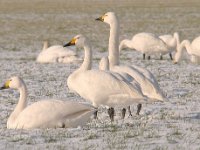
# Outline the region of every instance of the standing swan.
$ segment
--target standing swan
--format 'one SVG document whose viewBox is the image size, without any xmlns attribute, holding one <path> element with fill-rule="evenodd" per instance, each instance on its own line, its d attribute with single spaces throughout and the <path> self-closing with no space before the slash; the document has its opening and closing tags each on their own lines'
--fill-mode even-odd
<svg viewBox="0 0 200 150">
<path fill-rule="evenodd" d="M 180 40 L 179 35 L 176 31 L 173 35 L 174 36 L 170 35 L 172 34 L 162 35 L 158 37 L 163 40 L 166 44 L 168 47 L 169 52 L 168 50 L 168 52 L 171 59 L 172 60 L 173 60 L 171 52 L 176 51 L 174 50 L 178 50 L 177 49 L 180 44 Z M 160 59 L 162 59 L 162 53 L 160 56 Z"/>
<path fill-rule="evenodd" d="M 122 71 L 120 74 L 115 72 L 112 72 L 113 75 L 120 80 L 122 80 L 130 83 L 135 86 L 137 86 L 140 90 L 141 88 L 137 82 L 132 77 L 126 73 L 122 73 Z M 102 70 L 109 71 L 109 62 L 108 57 L 105 57 L 101 58 L 101 59 L 99 63 L 99 70 Z M 122 110 L 122 119 L 126 118 L 125 117 L 126 110 L 124 107 Z M 138 116 L 141 108 L 141 104 L 140 104 L 136 107 L 138 107 L 137 113 L 136 113 Z M 130 108 L 130 105 L 128 108 L 129 116 L 133 116 L 132 115 Z"/>
<path fill-rule="evenodd" d="M 7 123 L 7 128 L 12 129 L 23 129 L 44 128 L 57 128 L 76 127 L 80 125 L 84 125 L 90 118 L 91 115 L 95 110 L 96 112 L 95 108 L 89 105 L 76 102 L 69 101 L 53 100 L 45 100 L 39 101 L 31 105 L 27 106 L 27 89 L 25 84 L 23 80 L 19 77 L 13 77 L 6 81 L 6 83 L 0 89 L 6 89 L 11 88 L 19 90 L 20 93 L 20 97 L 17 105 L 14 110 L 9 117 Z"/>
<path fill-rule="evenodd" d="M 44 44 L 42 52 L 41 51 L 36 60 L 36 61 L 40 63 L 57 63 L 55 62 L 62 63 L 71 63 L 79 61 L 79 58 L 77 58 L 76 53 L 71 50 L 60 45 L 56 45 L 49 47 L 48 41 L 45 41 Z"/>
<path fill-rule="evenodd" d="M 183 50 L 185 47 L 186 49 L 188 54 L 191 55 L 191 61 L 195 63 L 199 63 L 200 59 L 200 36 L 196 38 L 192 41 L 192 42 L 191 44 L 189 40 L 186 40 L 182 41 L 177 50 L 176 55 L 175 53 L 175 58 L 174 63 L 178 63 L 180 60 L 182 56 Z"/>
<path fill-rule="evenodd" d="M 138 66 L 125 66 L 119 65 L 119 25 L 118 20 L 114 12 L 109 12 L 104 15 L 96 19 L 97 20 L 104 22 L 110 25 L 110 29 L 109 46 L 109 57 L 108 55 L 109 63 L 109 67 L 111 71 L 121 73 L 123 72 L 128 74 L 136 80 L 136 82 L 138 82 L 142 90 L 143 94 L 147 96 L 149 98 L 154 101 L 162 101 L 166 100 L 166 99 L 161 90 L 155 78 L 151 72 L 146 69 L 142 68 Z M 141 105 L 138 106 L 140 106 L 139 108 L 141 109 Z"/>
<path fill-rule="evenodd" d="M 148 59 L 150 59 L 150 55 L 155 54 L 160 54 L 164 55 L 165 54 L 169 51 L 167 46 L 160 38 L 155 35 L 151 33 L 147 33 L 143 32 L 144 33 L 139 33 L 133 36 L 134 37 L 130 40 L 126 39 L 121 41 L 120 45 L 119 46 L 119 51 L 120 51 L 125 48 L 129 48 L 134 49 L 142 53 L 143 55 L 143 59 L 145 59 L 145 55 L 148 55 Z"/>
<path fill-rule="evenodd" d="M 111 72 L 108 72 L 100 70 L 91 70 L 92 64 L 92 52 L 89 43 L 86 38 L 82 35 L 77 35 L 77 36 L 73 38 L 70 42 L 64 45 L 65 46 L 75 45 L 78 47 L 83 47 L 85 51 L 85 55 L 83 63 L 80 68 L 75 71 L 69 76 L 67 80 L 67 84 L 70 90 L 74 91 L 79 94 L 83 98 L 92 102 L 93 106 L 97 107 L 101 105 L 107 106 L 110 107 L 116 107 L 121 106 L 125 107 L 130 105 L 131 104 L 146 101 L 146 97 L 145 97 L 137 86 L 134 87 L 134 86 L 125 81 L 117 79 Z M 110 116 L 112 122 L 114 118 L 114 112 L 113 110 L 111 115 Z"/>
</svg>

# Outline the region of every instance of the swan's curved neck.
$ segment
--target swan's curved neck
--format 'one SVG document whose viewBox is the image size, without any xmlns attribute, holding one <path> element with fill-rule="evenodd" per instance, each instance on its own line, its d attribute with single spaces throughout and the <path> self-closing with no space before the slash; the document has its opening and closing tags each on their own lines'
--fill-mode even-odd
<svg viewBox="0 0 200 150">
<path fill-rule="evenodd" d="M 178 48 L 180 44 L 180 40 L 179 35 L 178 33 L 174 33 L 174 38 L 176 39 L 177 47 Z"/>
<path fill-rule="evenodd" d="M 184 43 L 184 45 L 186 49 L 188 54 L 192 55 L 192 52 L 191 43 L 187 40 L 188 41 Z"/>
<path fill-rule="evenodd" d="M 43 45 L 43 50 L 46 50 L 47 49 L 49 45 L 48 41 L 45 41 Z"/>
<path fill-rule="evenodd" d="M 26 108 L 27 104 L 27 90 L 26 86 L 23 81 L 21 82 L 23 82 L 21 87 L 18 89 L 20 93 L 20 97 L 18 103 L 15 108 L 12 114 L 13 116 L 17 117 L 20 113 L 21 112 Z"/>
<path fill-rule="evenodd" d="M 116 65 L 119 65 L 119 24 L 117 18 L 110 24 L 110 30 L 109 45 L 109 64 L 111 68 Z"/>
<path fill-rule="evenodd" d="M 90 48 L 89 44 L 85 44 L 84 47 L 85 53 L 84 60 L 81 66 L 78 70 L 84 71 L 87 70 L 91 70 L 92 64 L 92 55 L 91 46 Z"/>
<path fill-rule="evenodd" d="M 131 49 L 132 45 L 132 44 L 130 40 L 126 39 L 122 41 L 121 42 L 119 47 L 119 51 L 120 51 L 125 48 L 129 48 L 130 47 Z"/>
<path fill-rule="evenodd" d="M 190 44 L 191 43 L 187 40 L 185 40 L 181 42 L 177 49 L 177 51 L 175 55 L 175 61 L 177 62 L 181 59 L 184 47 L 185 47 L 188 53 L 190 54 L 191 49 Z"/>
</svg>

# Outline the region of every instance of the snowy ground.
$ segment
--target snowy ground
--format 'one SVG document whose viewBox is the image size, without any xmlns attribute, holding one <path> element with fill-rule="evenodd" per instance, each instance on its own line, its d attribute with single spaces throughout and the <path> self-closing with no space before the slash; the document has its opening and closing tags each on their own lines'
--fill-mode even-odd
<svg viewBox="0 0 200 150">
<path fill-rule="evenodd" d="M 11 1 L 1 0 L 0 5 L 0 23 L 1 27 L 0 32 L 0 83 L 3 84 L 6 79 L 14 75 L 20 75 L 26 82 L 29 92 L 29 104 L 44 98 L 72 99 L 78 101 L 83 100 L 78 96 L 67 91 L 66 80 L 69 74 L 75 70 L 80 64 L 39 64 L 34 61 L 42 46 L 42 41 L 48 39 L 53 44 L 62 44 L 67 42 L 75 35 L 81 33 L 87 36 L 90 40 L 92 44 L 94 52 L 94 68 L 96 68 L 100 58 L 107 55 L 107 49 L 109 30 L 108 26 L 93 19 L 108 11 L 115 11 L 119 17 L 121 24 L 121 32 L 120 41 L 124 38 L 129 38 L 136 33 L 145 31 L 154 33 L 159 35 L 168 33 L 179 32 L 181 36 L 181 40 L 186 39 L 191 40 L 199 35 L 200 27 L 200 2 L 196 0 L 189 1 L 185 0 L 180 1 L 176 0 L 166 3 L 162 2 L 158 3 L 154 0 L 145 1 L 125 0 L 119 2 L 115 2 L 103 0 L 96 1 L 82 0 L 60 0 L 56 1 L 50 0 L 36 0 L 32 3 L 24 0 L 13 0 Z M 116 111 L 116 121 L 111 125 L 105 109 L 101 109 L 99 115 L 99 120 L 90 122 L 82 128 L 74 129 L 61 129 L 33 130 L 29 131 L 21 130 L 15 131 L 6 129 L 6 122 L 10 113 L 16 105 L 19 95 L 18 91 L 8 90 L 0 91 L 0 149 L 200 149 L 200 103 L 199 99 L 200 87 L 200 67 L 183 60 L 179 65 L 174 65 L 167 56 L 161 61 L 156 57 L 149 61 L 143 61 L 141 54 L 131 51 L 123 51 L 121 58 L 121 64 L 136 64 L 144 67 L 152 71 L 156 77 L 161 87 L 171 102 L 162 104 L 148 104 L 144 105 L 140 116 L 127 117 L 124 121 L 120 119 L 120 110 Z M 136 113 L 136 106 L 132 106 L 133 113 Z M 79 51 L 80 58 L 83 52 Z"/>
</svg>

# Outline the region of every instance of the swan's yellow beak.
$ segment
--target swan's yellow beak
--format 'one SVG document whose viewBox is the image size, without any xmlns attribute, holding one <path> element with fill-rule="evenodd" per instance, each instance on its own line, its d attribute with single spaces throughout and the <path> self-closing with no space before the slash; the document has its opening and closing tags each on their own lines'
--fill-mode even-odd
<svg viewBox="0 0 200 150">
<path fill-rule="evenodd" d="M 95 19 L 95 20 L 104 22 L 105 15 L 104 15 L 100 17 Z"/>
<path fill-rule="evenodd" d="M 0 86 L 0 90 L 7 89 L 9 88 L 10 80 L 7 80 L 3 86 L 1 88 Z"/>
<path fill-rule="evenodd" d="M 62 46 L 65 47 L 75 45 L 76 41 L 76 38 L 73 38 L 71 41 L 64 45 Z"/>
</svg>

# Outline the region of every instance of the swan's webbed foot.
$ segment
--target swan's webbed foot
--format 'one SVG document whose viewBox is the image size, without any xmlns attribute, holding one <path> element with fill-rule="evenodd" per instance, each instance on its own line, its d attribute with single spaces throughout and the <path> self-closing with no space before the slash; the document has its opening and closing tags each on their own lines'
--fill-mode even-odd
<svg viewBox="0 0 200 150">
<path fill-rule="evenodd" d="M 163 60 L 163 56 L 161 54 L 160 56 L 160 60 Z"/>
<path fill-rule="evenodd" d="M 128 108 L 129 116 L 132 116 L 131 109 L 131 107 L 129 105 Z"/>
<path fill-rule="evenodd" d="M 143 55 L 143 60 L 145 60 L 145 52 Z"/>
<path fill-rule="evenodd" d="M 124 107 L 122 110 L 122 119 L 124 119 L 125 118 L 126 110 Z"/>
<path fill-rule="evenodd" d="M 173 60 L 172 54 L 170 53 L 169 52 L 170 59 Z"/>
<path fill-rule="evenodd" d="M 114 108 L 113 109 L 112 107 L 108 109 L 108 113 L 111 120 L 112 123 L 114 120 L 114 111 L 115 113 Z"/>
<path fill-rule="evenodd" d="M 152 59 L 150 58 L 152 57 L 148 56 L 148 60 Z"/>
<path fill-rule="evenodd" d="M 94 119 L 98 119 L 97 115 L 98 111 L 95 111 L 94 114 Z"/>
<path fill-rule="evenodd" d="M 140 112 L 142 107 L 142 104 L 138 104 L 137 107 L 137 113 L 135 114 L 139 115 Z"/>
</svg>

